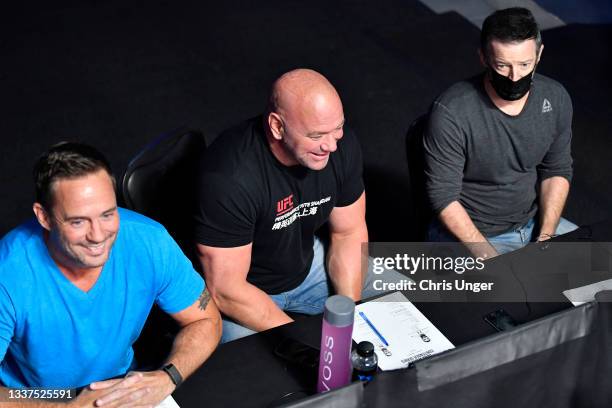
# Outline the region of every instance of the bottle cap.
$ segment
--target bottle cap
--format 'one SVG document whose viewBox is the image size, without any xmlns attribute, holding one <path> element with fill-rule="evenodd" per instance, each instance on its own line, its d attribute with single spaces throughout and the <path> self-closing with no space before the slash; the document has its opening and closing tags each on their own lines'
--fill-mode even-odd
<svg viewBox="0 0 612 408">
<path fill-rule="evenodd" d="M 361 341 L 357 346 L 357 352 L 360 356 L 367 357 L 372 356 L 374 353 L 374 346 L 371 342 L 367 341 Z"/>
<path fill-rule="evenodd" d="M 334 326 L 341 327 L 352 325 L 354 320 L 355 303 L 349 298 L 342 295 L 335 295 L 328 298 L 325 303 L 324 318 L 328 323 Z"/>
</svg>

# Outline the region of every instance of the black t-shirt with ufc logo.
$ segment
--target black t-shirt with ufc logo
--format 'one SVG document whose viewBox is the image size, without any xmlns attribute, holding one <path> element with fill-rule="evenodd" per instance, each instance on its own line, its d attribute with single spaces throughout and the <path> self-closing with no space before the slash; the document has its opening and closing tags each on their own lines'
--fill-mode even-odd
<svg viewBox="0 0 612 408">
<path fill-rule="evenodd" d="M 262 117 L 258 116 L 222 133 L 206 151 L 202 157 L 197 188 L 199 200 L 195 215 L 195 235 L 197 243 L 215 247 L 237 247 L 252 243 L 252 258 L 247 280 L 269 294 L 278 294 L 295 288 L 306 278 L 313 256 L 313 241 L 315 231 L 327 221 L 333 208 L 347 206 L 355 202 L 364 190 L 362 175 L 362 153 L 354 133 L 345 127 L 343 137 L 339 140 L 337 150 L 331 154 L 326 167 L 318 172 L 298 165 L 289 167 L 282 164 L 274 157 L 268 145 L 264 131 Z"/>
</svg>

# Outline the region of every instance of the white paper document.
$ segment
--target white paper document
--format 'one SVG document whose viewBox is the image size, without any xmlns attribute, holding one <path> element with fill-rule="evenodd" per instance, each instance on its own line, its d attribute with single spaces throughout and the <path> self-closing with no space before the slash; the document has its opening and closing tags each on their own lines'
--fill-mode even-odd
<svg viewBox="0 0 612 408">
<path fill-rule="evenodd" d="M 602 281 L 584 286 L 568 290 L 562 292 L 574 306 L 578 306 L 587 302 L 593 301 L 596 293 L 600 291 L 608 290 L 612 290 L 612 279 Z"/>
<path fill-rule="evenodd" d="M 158 404 L 156 408 L 180 408 L 179 406 L 173 398 L 172 395 L 167 396 L 164 400 Z"/>
<path fill-rule="evenodd" d="M 407 367 L 411 362 L 454 348 L 452 343 L 400 292 L 396 292 L 356 306 L 353 333 L 353 339 L 358 343 L 362 341 L 369 341 L 374 345 L 378 360 L 378 366 L 383 370 L 393 370 Z"/>
</svg>

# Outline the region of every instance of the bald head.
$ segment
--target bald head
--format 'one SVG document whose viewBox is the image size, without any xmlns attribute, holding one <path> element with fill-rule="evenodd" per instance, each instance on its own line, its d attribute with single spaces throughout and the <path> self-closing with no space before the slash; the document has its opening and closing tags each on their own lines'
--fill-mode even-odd
<svg viewBox="0 0 612 408">
<path fill-rule="evenodd" d="M 341 137 L 344 120 L 344 115 L 341 100 L 333 85 L 322 75 L 315 71 L 307 69 L 298 69 L 285 73 L 274 82 L 270 96 L 268 118 L 269 140 L 273 152 L 282 163 L 289 165 L 297 163 L 304 165 L 312 169 L 322 168 L 326 164 L 329 154 L 336 150 L 336 142 Z M 300 149 L 308 140 L 319 143 L 308 148 L 312 150 L 303 159 L 299 157 L 301 153 Z M 319 159 L 320 163 L 316 165 L 311 162 Z"/>
<path fill-rule="evenodd" d="M 271 111 L 283 114 L 297 110 L 314 110 L 317 108 L 325 108 L 325 105 L 332 103 L 341 104 L 339 96 L 332 84 L 322 75 L 313 70 L 307 69 L 298 69 L 285 73 L 274 82 L 270 97 L 270 107 Z"/>
</svg>

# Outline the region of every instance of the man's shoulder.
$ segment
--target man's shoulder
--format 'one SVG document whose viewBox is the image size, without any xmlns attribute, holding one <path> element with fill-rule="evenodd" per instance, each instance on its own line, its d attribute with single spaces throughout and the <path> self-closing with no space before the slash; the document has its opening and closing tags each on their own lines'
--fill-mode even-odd
<svg viewBox="0 0 612 408">
<path fill-rule="evenodd" d="M 170 242 L 174 242 L 174 239 L 164 225 L 157 221 L 142 214 L 129 209 L 119 207 L 120 223 L 118 238 L 123 245 L 127 244 L 127 246 L 133 250 L 143 247 L 149 247 L 158 250 Z"/>
<path fill-rule="evenodd" d="M 564 89 L 563 85 L 554 79 L 545 75 L 536 72 L 534 76 L 534 83 L 541 84 L 541 86 L 545 86 L 550 87 L 554 89 Z"/>
<path fill-rule="evenodd" d="M 119 207 L 118 210 L 122 226 L 127 224 L 129 225 L 133 225 L 145 228 L 158 229 L 163 229 L 164 227 L 158 222 L 142 214 L 132 210 L 125 208 Z"/>
<path fill-rule="evenodd" d="M 197 186 L 201 196 L 215 196 L 222 200 L 229 195 L 240 195 L 242 200 L 246 197 L 256 200 L 260 198 L 269 177 L 274 177 L 278 174 L 275 163 L 266 141 L 263 128 L 262 115 L 243 122 L 221 133 L 204 153 L 200 159 Z"/>
<path fill-rule="evenodd" d="M 164 269 L 159 269 L 156 267 L 164 265 L 161 260 L 170 258 L 179 255 L 180 251 L 178 245 L 173 237 L 162 224 L 146 216 L 124 208 L 119 208 L 120 216 L 120 225 L 116 240 L 113 247 L 113 256 L 115 259 L 121 259 L 123 263 L 119 263 L 115 262 L 111 264 L 114 269 L 120 264 L 121 273 L 129 273 L 129 268 L 125 270 L 124 265 L 129 265 L 129 262 L 136 262 L 142 268 L 151 272 Z"/>
<path fill-rule="evenodd" d="M 562 84 L 555 80 L 542 74 L 536 73 L 534 77 L 534 86 L 541 92 L 545 95 L 549 95 L 552 97 L 566 98 L 570 99 L 568 92 Z"/>
<path fill-rule="evenodd" d="M 482 74 L 474 77 L 454 83 L 437 97 L 434 102 L 434 107 L 437 105 L 441 105 L 448 109 L 460 109 L 476 103 L 481 99 Z"/>
<path fill-rule="evenodd" d="M 263 134 L 262 117 L 259 116 L 242 122 L 223 131 L 212 143 L 202 155 L 200 162 L 200 169 L 204 172 L 213 172 L 227 174 L 237 172 L 250 162 L 256 160 L 262 144 Z"/>
<path fill-rule="evenodd" d="M 255 133 L 263 132 L 262 120 L 262 116 L 260 115 L 255 117 L 245 120 L 222 131 L 216 139 L 211 144 L 210 148 L 215 148 L 218 146 L 225 146 L 231 143 L 236 142 L 245 138 L 248 138 Z"/>
<path fill-rule="evenodd" d="M 38 223 L 35 218 L 32 218 L 7 233 L 0 241 L 0 264 L 1 264 L 11 259 L 22 255 L 33 240 L 39 240 L 43 238 L 41 234 L 42 228 Z"/>
<path fill-rule="evenodd" d="M 124 232 L 119 236 L 128 236 L 131 241 L 136 236 L 140 238 L 148 240 L 154 240 L 159 239 L 160 236 L 165 236 L 167 233 L 165 227 L 158 222 L 144 215 L 125 208 L 118 208 L 120 219 L 120 231 Z"/>
<path fill-rule="evenodd" d="M 34 217 L 9 232 L 0 241 L 0 285 L 4 286 L 12 291 L 14 288 L 22 287 L 24 282 L 31 278 L 32 273 L 27 273 L 29 263 L 28 259 L 34 256 L 39 248 L 42 240 L 42 228 L 38 223 Z"/>
</svg>

